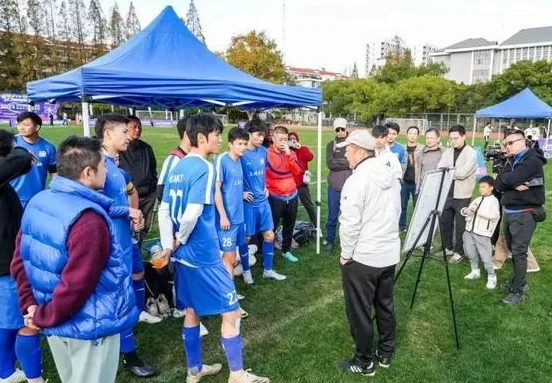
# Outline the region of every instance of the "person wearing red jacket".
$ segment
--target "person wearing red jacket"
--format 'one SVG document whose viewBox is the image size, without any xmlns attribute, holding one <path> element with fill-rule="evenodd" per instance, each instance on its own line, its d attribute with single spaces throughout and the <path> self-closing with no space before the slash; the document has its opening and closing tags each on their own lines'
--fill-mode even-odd
<svg viewBox="0 0 552 383">
<path fill-rule="evenodd" d="M 276 126 L 273 135 L 273 144 L 268 148 L 266 178 L 267 189 L 269 193 L 269 200 L 275 230 L 282 218 L 282 234 L 283 238 L 282 243 L 282 253 L 283 257 L 292 262 L 297 262 L 298 258 L 291 253 L 291 249 L 292 237 L 296 219 L 298 203 L 298 192 L 296 183 L 294 177 L 300 175 L 303 171 L 294 152 L 290 150 L 288 143 L 288 129 L 283 126 Z"/>
<path fill-rule="evenodd" d="M 310 173 L 308 167 L 308 163 L 314 159 L 314 155 L 309 147 L 301 144 L 299 134 L 296 132 L 291 132 L 288 137 L 291 150 L 296 154 L 298 163 L 302 169 L 302 172 L 294 177 L 297 188 L 298 189 L 299 199 L 305 208 L 309 217 L 309 219 L 315 228 L 317 227 L 316 214 L 315 206 L 312 201 L 309 187 L 310 179 Z"/>
</svg>

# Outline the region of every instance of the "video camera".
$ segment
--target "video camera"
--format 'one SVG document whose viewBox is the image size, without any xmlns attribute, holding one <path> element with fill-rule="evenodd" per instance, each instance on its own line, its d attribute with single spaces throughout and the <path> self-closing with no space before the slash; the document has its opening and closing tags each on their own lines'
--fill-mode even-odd
<svg viewBox="0 0 552 383">
<path fill-rule="evenodd" d="M 502 151 L 500 144 L 494 144 L 496 145 L 491 145 L 485 150 L 484 155 L 487 161 L 492 161 L 492 170 L 494 174 L 499 174 L 502 169 L 507 159 L 505 155 Z"/>
</svg>

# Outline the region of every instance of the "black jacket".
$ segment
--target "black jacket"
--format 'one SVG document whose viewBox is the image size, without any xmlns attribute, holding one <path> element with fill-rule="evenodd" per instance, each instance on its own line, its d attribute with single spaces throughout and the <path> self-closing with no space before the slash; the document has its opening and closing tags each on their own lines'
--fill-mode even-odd
<svg viewBox="0 0 552 383">
<path fill-rule="evenodd" d="M 139 139 L 130 142 L 127 151 L 122 153 L 120 156 L 120 167 L 122 168 L 132 177 L 133 183 L 138 193 L 139 197 L 143 197 L 155 192 L 157 187 L 157 165 L 155 155 L 151 146 L 143 141 Z"/>
<path fill-rule="evenodd" d="M 335 137 L 332 141 L 328 142 L 326 149 L 326 163 L 329 170 L 328 177 L 328 184 L 333 188 L 339 191 L 341 191 L 345 182 L 352 172 L 347 159 L 345 157 L 345 148 L 338 148 L 336 145 L 346 140 L 345 138 L 339 139 Z"/>
<path fill-rule="evenodd" d="M 542 206 L 545 202 L 544 167 L 547 161 L 540 149 L 531 148 L 524 154 L 518 162 L 514 165 L 514 158 L 509 158 L 501 171 L 498 175 L 495 182 L 495 188 L 502 193 L 501 204 L 506 208 L 530 208 Z M 528 191 L 517 191 L 516 187 L 531 181 L 534 181 L 542 179 L 542 186 L 530 186 Z"/>
<path fill-rule="evenodd" d="M 0 159 L 0 276 L 9 275 L 10 271 L 10 266 L 15 248 L 16 237 L 20 227 L 23 210 L 21 203 L 15 191 L 9 183 L 12 180 L 26 173 L 31 169 L 32 161 L 32 155 L 26 150 L 22 148 L 15 148 L 7 157 Z"/>
</svg>

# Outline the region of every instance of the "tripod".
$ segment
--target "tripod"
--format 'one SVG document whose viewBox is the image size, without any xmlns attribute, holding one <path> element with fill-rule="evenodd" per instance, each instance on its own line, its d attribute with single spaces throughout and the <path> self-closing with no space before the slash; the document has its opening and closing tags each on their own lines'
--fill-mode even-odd
<svg viewBox="0 0 552 383">
<path fill-rule="evenodd" d="M 394 281 L 395 284 L 400 276 L 406 264 L 412 256 L 418 242 L 429 226 L 429 231 L 428 238 L 424 246 L 424 254 L 421 261 L 412 297 L 410 308 L 413 308 L 424 265 L 426 260 L 430 255 L 431 247 L 436 226 L 440 213 L 439 208 L 442 196 L 443 187 L 446 173 L 452 169 L 447 168 L 440 168 L 441 176 L 438 196 L 433 210 L 431 211 L 426 220 L 411 249 L 406 254 L 404 261 L 396 275 Z M 445 268 L 450 304 L 452 315 L 453 325 L 456 344 L 457 349 L 460 349 L 454 304 L 447 259 L 444 245 L 442 249 L 443 263 Z M 443 244 L 443 233 L 440 229 L 441 241 Z"/>
</svg>

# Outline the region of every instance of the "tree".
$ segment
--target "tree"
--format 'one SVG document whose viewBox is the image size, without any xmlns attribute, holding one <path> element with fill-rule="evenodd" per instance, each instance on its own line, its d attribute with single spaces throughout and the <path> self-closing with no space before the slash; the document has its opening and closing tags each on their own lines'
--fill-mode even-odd
<svg viewBox="0 0 552 383">
<path fill-rule="evenodd" d="M 106 38 L 106 24 L 101 6 L 98 0 L 91 0 L 89 5 L 88 16 L 89 19 L 92 23 L 92 27 L 91 40 L 92 44 L 96 45 L 100 45 L 105 44 Z"/>
<path fill-rule="evenodd" d="M 71 29 L 68 18 L 68 10 L 67 5 L 65 0 L 62 0 L 59 9 L 56 25 L 57 39 L 63 41 L 67 42 L 72 41 L 72 36 Z"/>
<path fill-rule="evenodd" d="M 55 23 L 57 8 L 57 0 L 42 0 L 42 4 L 44 11 L 45 21 L 44 19 L 45 29 L 45 35 L 50 39 L 56 39 L 56 21 Z"/>
<path fill-rule="evenodd" d="M 356 63 L 356 61 L 353 66 L 353 68 L 351 72 L 351 78 L 358 79 L 359 75 L 358 74 L 358 69 Z"/>
<path fill-rule="evenodd" d="M 18 14 L 18 4 L 16 0 L 0 0 L 0 29 L 7 32 L 8 34 L 14 32 L 19 32 L 18 25 L 19 25 Z"/>
<path fill-rule="evenodd" d="M 109 33 L 111 45 L 114 47 L 121 45 L 124 41 L 125 35 L 126 35 L 125 30 L 125 26 L 124 21 L 120 13 L 119 8 L 117 3 L 115 3 L 112 9 L 110 14 L 108 23 L 109 27 Z"/>
<path fill-rule="evenodd" d="M 88 39 L 88 26 L 86 8 L 83 0 L 68 0 L 69 12 L 71 16 L 70 27 L 72 38 L 70 39 L 78 44 L 79 56 L 79 61 L 82 63 L 86 62 L 85 44 Z"/>
<path fill-rule="evenodd" d="M 266 36 L 264 32 L 252 31 L 246 34 L 235 36 L 232 39 L 231 44 L 225 52 L 225 59 L 232 65 L 258 78 L 275 83 L 283 83 L 286 79 L 286 71 L 284 66 L 281 52 L 278 49 L 275 41 Z"/>
<path fill-rule="evenodd" d="M 42 7 L 39 0 L 27 0 L 27 8 L 26 13 L 29 24 L 30 32 L 36 36 L 42 35 L 45 31 L 45 26 L 44 21 L 45 17 Z"/>
<path fill-rule="evenodd" d="M 182 19 L 188 28 L 202 44 L 206 45 L 205 37 L 203 35 L 198 12 L 196 8 L 193 0 L 191 0 L 190 3 L 189 9 L 186 15 L 185 19 Z"/>
<path fill-rule="evenodd" d="M 131 0 L 130 4 L 126 21 L 126 38 L 127 40 L 137 34 L 141 31 L 141 27 L 140 22 L 136 14 L 135 8 L 132 1 Z"/>
</svg>

